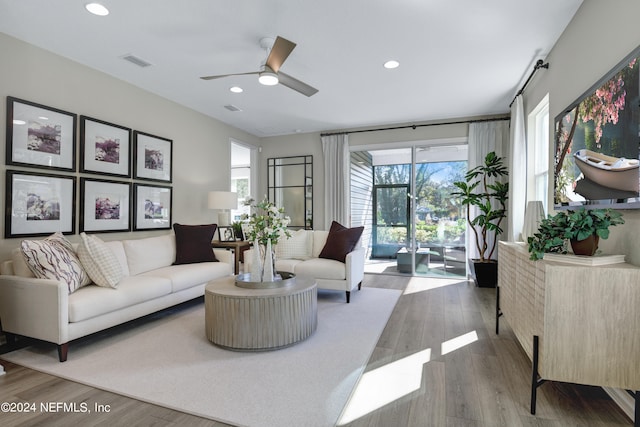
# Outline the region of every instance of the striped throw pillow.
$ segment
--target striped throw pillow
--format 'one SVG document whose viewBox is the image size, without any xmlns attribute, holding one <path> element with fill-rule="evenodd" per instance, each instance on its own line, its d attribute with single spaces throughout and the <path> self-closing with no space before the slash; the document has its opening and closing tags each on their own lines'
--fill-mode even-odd
<svg viewBox="0 0 640 427">
<path fill-rule="evenodd" d="M 59 232 L 56 233 L 42 240 L 23 240 L 21 243 L 21 250 L 24 258 L 29 268 L 37 278 L 50 279 L 62 281 L 66 283 L 68 288 L 69 294 L 92 282 L 83 268 L 70 242 Z"/>
</svg>

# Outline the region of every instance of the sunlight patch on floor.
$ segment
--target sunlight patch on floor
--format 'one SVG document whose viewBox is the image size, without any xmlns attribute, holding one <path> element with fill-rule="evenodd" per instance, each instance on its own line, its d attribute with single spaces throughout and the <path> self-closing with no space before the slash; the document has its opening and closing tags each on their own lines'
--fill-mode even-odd
<svg viewBox="0 0 640 427">
<path fill-rule="evenodd" d="M 416 277 L 412 277 L 409 281 L 406 288 L 404 292 L 405 295 L 421 292 L 452 285 L 460 283 L 463 280 L 459 279 L 428 278 Z"/>
<path fill-rule="evenodd" d="M 337 425 L 344 425 L 383 407 L 421 388 L 424 365 L 430 361 L 431 355 L 431 348 L 413 354 L 370 371 L 364 373 L 360 379 Z M 467 333 L 441 343 L 441 356 L 450 353 L 479 340 L 476 330 Z"/>
<path fill-rule="evenodd" d="M 429 348 L 363 374 L 337 425 L 344 425 L 384 406 L 420 388 L 422 379 L 423 365 L 430 361 L 431 353 Z"/>
<path fill-rule="evenodd" d="M 441 356 L 454 351 L 472 343 L 478 341 L 478 336 L 475 330 L 444 342 L 441 345 Z"/>
<path fill-rule="evenodd" d="M 384 273 L 387 268 L 396 266 L 396 260 L 388 261 L 384 261 L 367 261 L 365 265 L 365 273 L 372 273 L 379 274 Z"/>
</svg>

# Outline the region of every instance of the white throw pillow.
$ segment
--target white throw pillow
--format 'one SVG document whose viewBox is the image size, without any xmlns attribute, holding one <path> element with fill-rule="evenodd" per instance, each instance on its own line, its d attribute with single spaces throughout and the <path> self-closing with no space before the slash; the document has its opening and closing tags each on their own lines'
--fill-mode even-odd
<svg viewBox="0 0 640 427">
<path fill-rule="evenodd" d="M 69 294 L 83 286 L 89 284 L 91 280 L 83 268 L 70 242 L 59 232 L 56 233 L 42 240 L 23 240 L 21 243 L 21 250 L 25 260 L 30 269 L 37 278 L 59 280 L 67 283 Z"/>
<path fill-rule="evenodd" d="M 101 239 L 94 235 L 87 235 L 84 231 L 81 235 L 81 241 L 78 247 L 78 256 L 88 275 L 95 284 L 102 287 L 116 288 L 118 284 L 124 276 L 123 270 L 117 258 L 113 252 Z"/>
<path fill-rule="evenodd" d="M 276 259 L 293 259 L 306 260 L 311 257 L 311 244 L 310 233 L 305 230 L 300 230 L 290 235 L 292 236 L 279 241 L 276 247 Z"/>
</svg>

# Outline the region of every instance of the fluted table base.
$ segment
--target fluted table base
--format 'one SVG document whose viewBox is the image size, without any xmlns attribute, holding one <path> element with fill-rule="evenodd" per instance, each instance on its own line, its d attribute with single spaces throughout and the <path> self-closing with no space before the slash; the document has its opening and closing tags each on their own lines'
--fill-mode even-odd
<svg viewBox="0 0 640 427">
<path fill-rule="evenodd" d="M 247 351 L 260 351 L 277 349 L 289 346 L 307 338 L 317 329 L 317 289 L 314 281 L 297 279 L 295 284 L 287 287 L 271 289 L 246 289 L 235 286 L 234 276 L 209 282 L 205 288 L 205 324 L 207 338 L 216 345 L 232 350 Z"/>
</svg>

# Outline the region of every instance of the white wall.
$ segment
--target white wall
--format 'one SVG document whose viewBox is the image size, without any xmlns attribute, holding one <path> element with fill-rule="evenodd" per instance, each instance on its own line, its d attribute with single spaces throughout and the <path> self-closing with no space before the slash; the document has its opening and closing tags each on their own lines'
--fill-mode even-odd
<svg viewBox="0 0 640 427">
<path fill-rule="evenodd" d="M 640 44 L 640 26 L 637 22 L 637 18 L 640 14 L 640 2 L 636 0 L 585 0 L 573 19 L 548 56 L 549 69 L 539 71 L 526 89 L 524 97 L 525 113 L 529 114 L 546 94 L 549 93 L 550 117 L 550 141 L 553 141 L 553 119 L 602 77 Z M 637 237 L 637 231 L 640 226 L 640 210 L 623 210 L 625 225 L 611 228 L 610 239 L 600 241 L 600 248 L 606 253 L 625 253 L 627 261 L 640 266 L 640 241 Z M 552 206 L 552 189 L 553 181 L 551 177 L 549 192 L 549 206 Z M 550 152 L 550 162 L 553 162 L 553 143 Z"/>
<path fill-rule="evenodd" d="M 6 129 L 6 96 L 11 96 L 82 115 L 88 116 L 173 140 L 173 222 L 188 224 L 212 222 L 216 219 L 214 211 L 208 210 L 206 200 L 208 191 L 228 189 L 230 185 L 230 137 L 259 146 L 258 138 L 187 108 L 67 59 L 53 54 L 0 33 L 0 99 L 0 129 Z M 100 236 L 105 240 L 138 238 L 169 232 L 161 231 L 121 233 L 105 233 Z M 21 239 L 0 239 L 0 260 L 6 259 L 10 250 L 18 246 Z M 7 167 L 3 160 L 0 165 L 0 188 L 5 189 L 5 171 Z M 0 230 L 4 230 L 4 215 L 0 215 Z M 98 175 L 79 174 L 75 176 L 91 176 L 99 179 Z M 7 141 L 2 137 L 2 153 Z M 68 237 L 72 241 L 77 241 L 78 235 Z M 51 171 L 39 169 L 47 174 Z"/>
</svg>

